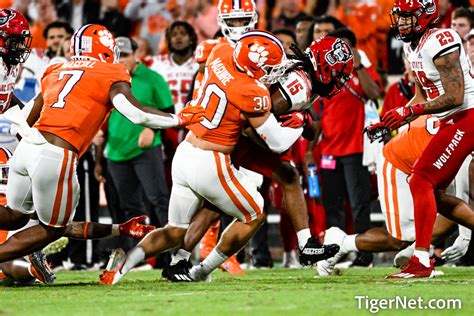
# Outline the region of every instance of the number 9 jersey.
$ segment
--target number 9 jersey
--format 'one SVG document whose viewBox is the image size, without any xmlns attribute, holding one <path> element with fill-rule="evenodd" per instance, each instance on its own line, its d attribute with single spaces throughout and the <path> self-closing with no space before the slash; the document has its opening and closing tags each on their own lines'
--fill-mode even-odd
<svg viewBox="0 0 474 316">
<path fill-rule="evenodd" d="M 233 55 L 234 49 L 227 43 L 223 43 L 215 46 L 206 63 L 206 68 L 203 81 L 198 91 L 197 97 L 191 101 L 192 105 L 201 105 L 206 111 L 203 121 L 187 127 L 197 136 L 207 141 L 221 145 L 232 146 L 236 144 L 241 134 L 241 130 L 246 121 L 241 113 L 262 113 L 270 111 L 271 107 L 270 95 L 266 86 L 259 81 L 250 77 L 243 71 L 238 70 L 233 59 Z"/>
<path fill-rule="evenodd" d="M 443 94 L 444 90 L 440 79 L 440 75 L 434 63 L 437 58 L 459 50 L 460 62 L 464 76 L 464 103 L 456 108 L 434 115 L 440 119 L 443 119 L 456 113 L 470 108 L 474 108 L 474 80 L 471 71 L 471 65 L 463 47 L 461 39 L 457 32 L 451 29 L 430 29 L 423 35 L 415 49 L 412 48 L 409 43 L 404 44 L 404 51 L 412 69 L 414 75 L 426 94 L 428 101 L 432 100 Z"/>
<path fill-rule="evenodd" d="M 61 64 L 52 64 L 45 72 L 41 81 L 44 104 L 40 117 L 33 127 L 41 131 L 51 133 L 65 140 L 75 147 L 80 156 L 85 152 L 104 121 L 108 116 L 113 108 L 109 94 L 111 86 L 116 82 L 122 81 L 131 83 L 131 78 L 125 66 L 118 64 L 113 64 L 90 60 L 74 60 Z"/>
</svg>

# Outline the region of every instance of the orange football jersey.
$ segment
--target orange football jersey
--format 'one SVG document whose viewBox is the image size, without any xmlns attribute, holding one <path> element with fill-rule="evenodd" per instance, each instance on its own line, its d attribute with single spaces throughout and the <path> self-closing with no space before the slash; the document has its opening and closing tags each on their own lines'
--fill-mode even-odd
<svg viewBox="0 0 474 316">
<path fill-rule="evenodd" d="M 39 130 L 51 133 L 65 140 L 75 147 L 80 156 L 86 151 L 103 122 L 108 116 L 113 108 L 109 95 L 109 90 L 113 83 L 123 81 L 131 84 L 131 77 L 124 65 L 104 63 L 97 61 L 74 60 L 65 63 L 53 64 L 46 70 L 41 81 L 44 104 L 39 119 L 33 126 Z"/>
<path fill-rule="evenodd" d="M 193 99 L 192 104 L 194 105 L 198 104 L 205 108 L 205 116 L 203 121 L 187 127 L 198 136 L 207 141 L 222 145 L 235 145 L 241 133 L 241 130 L 246 121 L 240 113 L 263 113 L 271 110 L 271 105 L 269 90 L 259 81 L 249 77 L 245 72 L 242 72 L 237 69 L 233 60 L 233 49 L 227 42 L 216 46 L 207 60 L 205 73 L 203 82 L 198 92 L 197 97 Z"/>
<path fill-rule="evenodd" d="M 203 41 L 197 46 L 194 57 L 196 62 L 199 64 L 205 64 L 209 57 L 214 47 L 219 44 L 224 43 L 228 43 L 225 37 L 221 37 L 217 39 L 211 39 Z M 193 97 L 196 97 L 198 90 L 205 74 L 198 72 L 195 79 Z"/>
<path fill-rule="evenodd" d="M 436 133 L 439 127 L 439 120 L 429 115 L 424 115 L 419 117 L 402 130 L 383 147 L 383 155 L 393 166 L 407 174 L 411 174 L 411 170 L 415 162 L 419 158 L 426 147 Z"/>
</svg>

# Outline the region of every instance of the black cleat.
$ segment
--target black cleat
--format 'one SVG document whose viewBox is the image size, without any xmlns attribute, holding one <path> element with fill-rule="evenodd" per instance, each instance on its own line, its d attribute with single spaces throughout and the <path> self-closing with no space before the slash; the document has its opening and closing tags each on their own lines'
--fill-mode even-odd
<svg viewBox="0 0 474 316">
<path fill-rule="evenodd" d="M 316 262 L 330 258 L 336 255 L 340 248 L 338 244 L 322 245 L 319 240 L 319 239 L 315 237 L 310 237 L 307 242 L 303 249 L 299 249 L 299 255 L 300 263 L 305 266 L 315 264 Z"/>
<path fill-rule="evenodd" d="M 50 285 L 55 281 L 56 277 L 55 273 L 51 269 L 46 259 L 46 257 L 41 251 L 37 251 L 28 256 L 31 264 L 30 271 L 39 281 L 45 284 Z"/>
<path fill-rule="evenodd" d="M 162 276 L 163 278 L 173 282 L 193 282 L 192 278 L 190 277 L 189 272 L 192 266 L 191 262 L 184 259 L 178 262 L 178 263 L 174 265 L 170 265 L 164 268 L 162 272 Z"/>
</svg>

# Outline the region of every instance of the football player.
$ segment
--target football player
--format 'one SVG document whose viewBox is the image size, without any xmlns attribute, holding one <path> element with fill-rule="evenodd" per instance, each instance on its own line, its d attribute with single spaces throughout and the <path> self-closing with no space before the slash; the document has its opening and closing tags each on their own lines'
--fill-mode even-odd
<svg viewBox="0 0 474 316">
<path fill-rule="evenodd" d="M 273 84 L 284 72 L 285 53 L 282 45 L 273 34 L 262 31 L 251 31 L 242 36 L 234 49 L 230 45 L 223 43 L 214 48 L 207 62 L 205 75 L 197 96 L 190 104 L 201 105 L 206 109 L 205 119 L 200 123 L 191 125 L 186 140 L 180 144 L 174 157 L 172 170 L 173 184 L 170 202 L 169 224 L 164 228 L 159 229 L 148 235 L 137 246 L 126 254 L 120 249 L 116 251 L 99 281 L 103 284 L 115 284 L 135 265 L 145 258 L 178 246 L 183 242 L 187 230 L 195 214 L 201 207 L 204 199 L 236 219 L 223 233 L 217 246 L 199 266 L 194 267 L 184 278 L 190 281 L 202 281 L 207 280 L 211 272 L 243 247 L 248 240 L 263 222 L 265 217 L 262 211 L 263 199 L 253 182 L 242 172 L 231 165 L 230 156 L 236 145 L 242 131 L 244 124 L 248 123 L 272 151 L 280 153 L 287 150 L 302 133 L 302 128 L 281 127 L 270 110 L 271 106 L 270 93 L 264 84 Z M 237 90 L 241 93 L 230 93 Z"/>
<path fill-rule="evenodd" d="M 20 69 L 20 65 L 26 61 L 31 51 L 30 47 L 32 38 L 30 32 L 28 23 L 24 16 L 18 11 L 11 9 L 0 9 L 0 75 L 2 79 L 0 83 L 0 113 L 5 112 L 9 107 L 17 104 L 23 106 L 21 102 L 13 95 L 14 88 Z"/>
<path fill-rule="evenodd" d="M 404 52 L 417 79 L 415 96 L 406 106 L 389 111 L 382 118 L 383 124 L 393 130 L 424 114 L 433 114 L 441 120 L 440 129 L 430 142 L 414 165 L 409 181 L 410 189 L 413 197 L 416 240 L 414 255 L 400 272 L 390 277 L 399 278 L 408 275 L 412 278 L 431 277 L 434 267 L 429 258 L 429 247 L 437 208 L 435 196 L 440 194 L 451 183 L 466 157 L 474 150 L 474 143 L 471 135 L 474 131 L 472 121 L 474 117 L 474 81 L 470 72 L 470 64 L 462 46 L 462 40 L 453 29 L 436 29 L 435 26 L 439 19 L 437 0 L 396 0 L 391 13 L 392 27 L 398 38 L 404 42 Z"/>
<path fill-rule="evenodd" d="M 429 115 L 422 115 L 412 122 L 409 128 L 399 128 L 400 132 L 383 147 L 383 151 L 377 163 L 377 179 L 382 211 L 385 218 L 386 229 L 378 227 L 370 229 L 366 233 L 347 235 L 339 228 L 333 227 L 326 231 L 325 243 L 335 243 L 340 245 L 340 250 L 335 257 L 318 262 L 317 267 L 318 273 L 323 276 L 333 273 L 335 265 L 340 258 L 351 251 L 357 251 L 376 252 L 405 250 L 395 257 L 395 265 L 399 267 L 409 260 L 413 252 L 412 247 L 407 248 L 415 239 L 415 233 L 413 203 L 407 179 L 415 162 L 426 147 L 439 128 L 439 120 Z M 469 157 L 464 163 L 455 180 L 454 186 L 456 195 L 460 200 L 449 197 L 438 201 L 440 215 L 436 219 L 432 242 L 437 243 L 450 233 L 455 227 L 454 220 L 474 229 L 474 213 L 464 201 L 469 201 L 469 190 L 468 169 L 471 158 Z M 442 254 L 442 258 L 446 260 L 455 261 L 462 257 L 467 251 L 471 237 L 471 230 L 459 225 L 459 236 L 451 247 L 447 248 Z M 389 131 L 379 123 L 368 128 L 368 134 L 371 139 L 381 137 Z M 454 204 L 457 210 L 450 214 Z M 405 274 L 408 278 L 411 274 Z"/>
<path fill-rule="evenodd" d="M 0 229 L 17 229 L 24 226 L 32 214 L 37 213 L 40 224 L 24 230 L 16 234 L 16 238 L 8 240 L 0 246 L 0 262 L 11 260 L 33 252 L 62 236 L 66 227 L 73 218 L 79 195 L 79 187 L 75 169 L 77 160 L 88 147 L 103 122 L 114 107 L 131 121 L 152 128 L 164 128 L 191 124 L 201 121 L 204 111 L 202 107 L 188 107 L 176 115 L 163 112 L 143 106 L 132 96 L 130 88 L 130 76 L 123 65 L 117 63 L 119 51 L 112 33 L 101 25 L 90 24 L 82 26 L 74 35 L 71 44 L 72 55 L 70 62 L 54 64 L 47 69 L 42 80 L 42 92 L 36 99 L 27 120 L 17 111 L 12 108 L 10 118 L 19 128 L 19 132 L 22 138 L 11 160 L 11 166 L 7 188 L 8 206 L 0 208 Z"/>
</svg>

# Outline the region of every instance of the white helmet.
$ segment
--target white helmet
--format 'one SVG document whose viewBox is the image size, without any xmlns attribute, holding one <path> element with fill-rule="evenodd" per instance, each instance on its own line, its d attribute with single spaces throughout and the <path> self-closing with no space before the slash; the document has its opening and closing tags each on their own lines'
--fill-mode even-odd
<svg viewBox="0 0 474 316">
<path fill-rule="evenodd" d="M 219 11 L 218 18 L 218 23 L 224 36 L 235 43 L 244 33 L 255 29 L 258 20 L 258 16 L 254 0 L 220 0 L 218 6 Z M 233 19 L 248 19 L 244 26 L 231 26 L 228 22 Z"/>
</svg>

